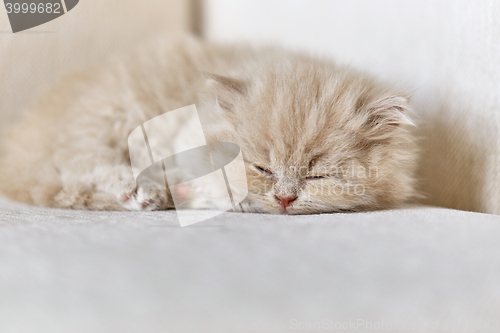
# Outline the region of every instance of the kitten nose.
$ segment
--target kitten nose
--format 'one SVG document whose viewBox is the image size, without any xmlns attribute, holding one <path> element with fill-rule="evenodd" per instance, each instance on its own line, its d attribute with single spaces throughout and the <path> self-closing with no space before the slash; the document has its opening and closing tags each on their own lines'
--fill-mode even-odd
<svg viewBox="0 0 500 333">
<path fill-rule="evenodd" d="M 282 207 L 286 209 L 287 207 L 291 205 L 291 203 L 297 199 L 297 196 L 281 196 L 275 195 L 275 197 L 278 201 Z"/>
</svg>

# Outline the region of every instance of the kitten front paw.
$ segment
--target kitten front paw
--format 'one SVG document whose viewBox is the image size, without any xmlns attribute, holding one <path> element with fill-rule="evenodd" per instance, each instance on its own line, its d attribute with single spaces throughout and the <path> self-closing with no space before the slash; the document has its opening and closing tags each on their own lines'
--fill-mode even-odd
<svg viewBox="0 0 500 333">
<path fill-rule="evenodd" d="M 150 211 L 167 209 L 173 207 L 166 191 L 167 190 L 153 189 L 147 189 L 136 187 L 132 192 L 126 192 L 122 193 L 119 199 L 121 204 L 125 209 L 135 211 Z"/>
</svg>

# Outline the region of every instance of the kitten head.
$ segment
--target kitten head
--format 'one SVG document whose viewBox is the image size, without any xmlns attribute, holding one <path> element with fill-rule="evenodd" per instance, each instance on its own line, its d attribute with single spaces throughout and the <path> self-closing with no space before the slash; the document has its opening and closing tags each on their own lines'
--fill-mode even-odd
<svg viewBox="0 0 500 333">
<path fill-rule="evenodd" d="M 374 80 L 347 68 L 338 68 L 331 64 L 301 57 L 283 59 L 278 62 L 256 65 L 254 71 L 247 70 L 231 76 L 208 74 L 207 95 L 218 116 L 209 133 L 209 141 L 221 141 L 234 142 L 241 147 L 246 166 L 249 194 L 242 206 L 242 210 L 284 214 L 303 214 L 374 209 L 396 206 L 412 196 L 415 155 L 412 136 L 406 127 L 411 124 L 408 100 L 405 96 L 392 91 Z"/>
</svg>

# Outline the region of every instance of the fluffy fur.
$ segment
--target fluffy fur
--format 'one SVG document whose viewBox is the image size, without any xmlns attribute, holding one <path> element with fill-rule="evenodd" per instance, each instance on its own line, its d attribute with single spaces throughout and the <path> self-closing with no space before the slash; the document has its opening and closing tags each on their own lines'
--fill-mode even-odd
<svg viewBox="0 0 500 333">
<path fill-rule="evenodd" d="M 172 39 L 160 39 L 129 56 L 113 59 L 103 67 L 68 77 L 41 98 L 20 123 L 13 128 L 4 143 L 5 153 L 0 162 L 0 190 L 11 198 L 27 203 L 52 207 L 101 210 L 149 210 L 173 208 L 171 192 L 137 187 L 131 172 L 127 138 L 132 130 L 154 116 L 195 103 L 204 122 L 208 142 L 233 142 L 241 147 L 246 166 L 249 194 L 237 210 L 272 213 L 304 214 L 330 212 L 367 210 L 393 207 L 407 201 L 413 194 L 413 174 L 416 156 L 413 138 L 407 127 L 412 124 L 407 97 L 370 77 L 349 68 L 335 65 L 331 62 L 274 48 L 255 49 L 244 46 L 221 46 L 187 37 Z M 164 133 L 174 141 L 187 119 L 180 120 Z M 187 195 L 196 197 L 198 189 L 186 189 Z M 190 208 L 214 208 L 205 202 Z"/>
</svg>

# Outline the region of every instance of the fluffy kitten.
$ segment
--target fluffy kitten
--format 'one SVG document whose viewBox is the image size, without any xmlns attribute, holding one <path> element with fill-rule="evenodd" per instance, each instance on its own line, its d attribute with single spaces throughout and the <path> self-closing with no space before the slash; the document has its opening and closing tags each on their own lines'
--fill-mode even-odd
<svg viewBox="0 0 500 333">
<path fill-rule="evenodd" d="M 133 129 L 150 119 L 166 112 L 195 103 L 205 126 L 207 142 L 233 142 L 240 146 L 244 157 L 249 191 L 248 196 L 238 209 L 244 211 L 297 214 L 368 210 L 392 207 L 402 203 L 412 196 L 415 158 L 414 141 L 407 127 L 412 124 L 407 97 L 361 73 L 329 62 L 274 48 L 255 49 L 242 46 L 223 46 L 184 37 L 173 39 L 161 39 L 129 56 L 113 59 L 106 66 L 68 77 L 44 96 L 27 114 L 23 121 L 14 127 L 4 142 L 5 154 L 0 163 L 0 190 L 11 198 L 27 203 L 52 207 L 101 210 L 151 210 L 173 208 L 171 193 L 167 191 L 138 188 L 132 175 L 128 153 L 127 137 Z M 173 141 L 188 119 L 180 119 L 165 130 L 165 135 Z M 201 200 L 190 208 L 216 208 Z M 198 189 L 186 189 L 185 195 L 196 196 Z"/>
</svg>

